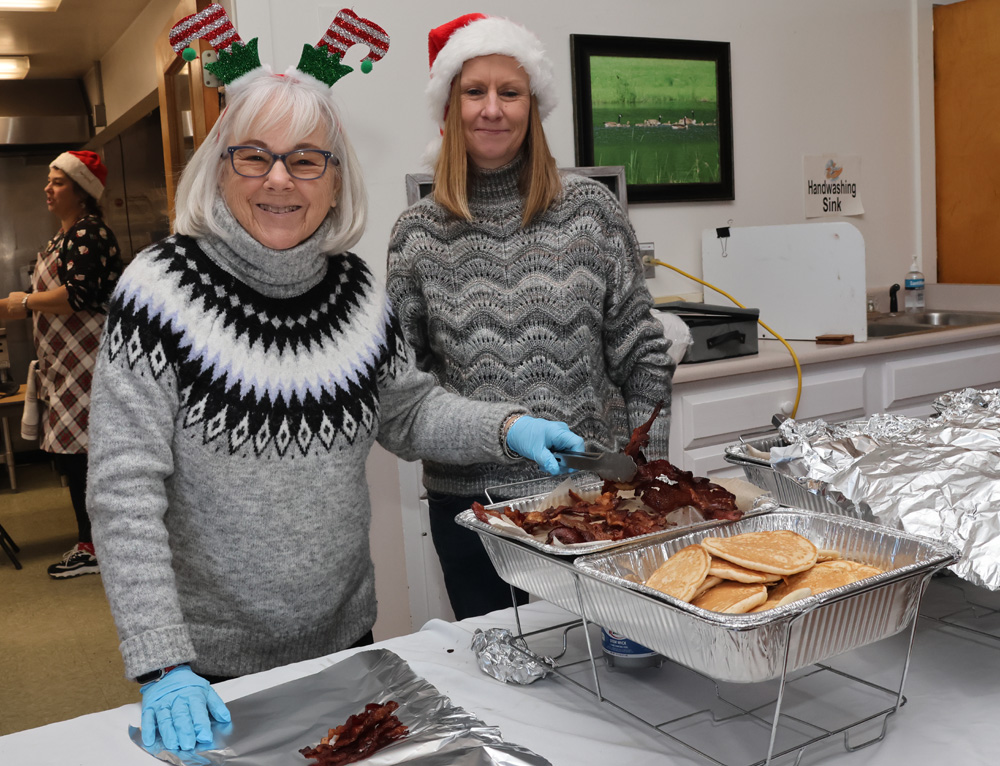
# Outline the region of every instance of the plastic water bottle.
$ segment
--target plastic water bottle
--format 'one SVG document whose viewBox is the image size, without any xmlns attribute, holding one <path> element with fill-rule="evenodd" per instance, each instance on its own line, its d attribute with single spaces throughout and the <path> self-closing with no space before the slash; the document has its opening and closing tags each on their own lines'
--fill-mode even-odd
<svg viewBox="0 0 1000 766">
<path fill-rule="evenodd" d="M 911 270 L 906 274 L 905 283 L 905 296 L 904 303 L 905 311 L 910 313 L 923 311 L 925 306 L 924 297 L 924 274 L 919 270 L 917 256 L 914 254 L 911 266 Z"/>
</svg>

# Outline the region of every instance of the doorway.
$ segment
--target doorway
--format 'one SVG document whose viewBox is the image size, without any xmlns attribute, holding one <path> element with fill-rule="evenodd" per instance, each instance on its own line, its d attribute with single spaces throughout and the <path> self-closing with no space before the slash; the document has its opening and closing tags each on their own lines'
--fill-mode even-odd
<svg viewBox="0 0 1000 766">
<path fill-rule="evenodd" d="M 1000 259 L 996 254 L 1000 237 L 1000 132 L 997 126 L 1000 119 L 1000 3 L 995 0 L 965 0 L 948 5 L 937 5 L 933 8 L 937 230 L 937 283 L 1000 284 Z"/>
<path fill-rule="evenodd" d="M 220 114 L 219 89 L 205 83 L 201 57 L 189 63 L 175 54 L 168 42 L 170 29 L 177 20 L 205 9 L 210 5 L 210 0 L 180 0 L 170 23 L 161 34 L 157 47 L 157 62 L 159 74 L 158 90 L 160 111 L 164 168 L 165 172 L 167 206 L 172 222 L 174 215 L 174 196 L 177 182 L 181 172 L 195 151 L 205 139 Z M 199 52 L 211 48 L 204 40 L 197 40 Z"/>
</svg>

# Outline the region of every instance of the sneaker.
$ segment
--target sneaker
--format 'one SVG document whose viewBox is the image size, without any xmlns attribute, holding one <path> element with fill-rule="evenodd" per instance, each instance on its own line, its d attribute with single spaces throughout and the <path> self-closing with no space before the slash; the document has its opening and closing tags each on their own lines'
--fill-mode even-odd
<svg viewBox="0 0 1000 766">
<path fill-rule="evenodd" d="M 89 574 L 96 574 L 100 572 L 100 568 L 96 556 L 76 546 L 63 556 L 61 561 L 48 567 L 48 574 L 53 578 L 59 579 L 68 578 Z"/>
</svg>

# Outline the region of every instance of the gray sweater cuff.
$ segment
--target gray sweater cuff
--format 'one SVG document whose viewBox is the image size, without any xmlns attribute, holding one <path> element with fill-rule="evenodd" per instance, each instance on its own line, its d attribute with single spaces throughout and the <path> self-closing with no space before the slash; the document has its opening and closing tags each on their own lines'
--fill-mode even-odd
<svg viewBox="0 0 1000 766">
<path fill-rule="evenodd" d="M 120 648 L 125 666 L 125 674 L 127 678 L 134 678 L 141 674 L 160 668 L 182 663 L 188 663 L 196 658 L 196 653 L 189 637 L 187 629 L 184 625 L 176 625 L 146 631 L 121 643 Z"/>
</svg>

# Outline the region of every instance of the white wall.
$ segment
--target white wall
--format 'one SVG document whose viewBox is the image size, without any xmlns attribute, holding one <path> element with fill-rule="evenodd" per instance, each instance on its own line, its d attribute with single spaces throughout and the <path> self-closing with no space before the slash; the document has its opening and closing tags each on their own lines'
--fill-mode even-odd
<svg viewBox="0 0 1000 766">
<path fill-rule="evenodd" d="M 633 204 L 629 212 L 641 241 L 654 242 L 658 257 L 700 276 L 700 230 L 725 225 L 744 226 L 803 222 L 802 155 L 830 152 L 861 155 L 866 215 L 847 218 L 861 230 L 868 250 L 868 283 L 886 284 L 900 280 L 918 243 L 930 257 L 935 243 L 922 218 L 933 221 L 933 200 L 920 199 L 919 141 L 932 147 L 932 100 L 918 105 L 916 81 L 918 32 L 930 40 L 930 2 L 910 0 L 619 0 L 612 11 L 600 0 L 576 0 L 570 5 L 523 0 L 470 4 L 464 0 L 430 0 L 421 4 L 394 0 L 371 0 L 353 6 L 355 11 L 383 26 L 392 38 L 389 53 L 368 76 L 357 71 L 336 85 L 346 122 L 366 171 L 372 202 L 370 230 L 358 250 L 381 269 L 391 224 L 405 205 L 403 176 L 422 169 L 419 158 L 436 131 L 422 94 L 427 81 L 427 29 L 471 10 L 501 14 L 526 24 L 541 37 L 555 65 L 560 104 L 546 123 L 547 136 L 560 165 L 575 165 L 569 34 L 579 33 L 730 41 L 732 58 L 736 198 L 734 202 Z M 296 63 L 303 44 L 316 42 L 342 5 L 318 0 L 235 0 L 234 17 L 242 38 L 258 37 L 262 59 L 281 71 Z M 657 275 L 650 288 L 655 295 L 695 291 L 699 287 L 670 272 Z M 362 54 L 359 48 L 348 53 L 348 64 L 355 64 Z M 920 62 L 921 75 L 929 64 L 929 50 Z"/>
<path fill-rule="evenodd" d="M 700 236 L 705 227 L 804 223 L 802 155 L 832 153 L 862 156 L 864 216 L 846 218 L 860 229 L 866 242 L 868 284 L 879 286 L 901 281 L 914 251 L 924 254 L 924 271 L 933 282 L 935 250 L 930 0 L 620 0 L 612 4 L 598 0 L 546 3 L 535 0 L 486 0 L 471 5 L 465 0 L 362 0 L 352 8 L 385 28 L 391 37 L 390 51 L 368 76 L 357 71 L 336 85 L 347 127 L 365 169 L 371 203 L 369 231 L 357 250 L 382 274 L 390 228 L 405 204 L 404 175 L 422 171 L 419 158 L 436 131 L 422 95 L 427 82 L 427 30 L 471 10 L 508 16 L 530 27 L 543 41 L 555 65 L 560 104 L 546 123 L 546 135 L 560 165 L 574 165 L 569 34 L 577 33 L 727 41 L 731 43 L 736 196 L 733 202 L 631 204 L 630 216 L 641 241 L 654 243 L 658 258 L 701 276 Z M 261 59 L 279 71 L 296 64 L 303 45 L 316 43 L 343 4 L 312 0 L 233 0 L 233 18 L 244 41 L 258 36 Z M 404 585 L 399 536 L 395 532 L 375 540 L 381 594 Z M 654 296 L 700 291 L 700 287 L 665 269 L 650 282 Z M 388 481 L 395 473 L 395 461 L 382 452 L 369 461 L 373 474 Z M 399 615 L 382 616 L 394 625 L 388 632 L 400 631 Z M 355 66 L 363 54 L 352 49 L 345 62 Z M 393 492 L 381 485 L 381 499 L 392 504 Z M 404 513 L 413 512 L 412 498 L 403 498 Z"/>
</svg>

